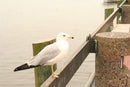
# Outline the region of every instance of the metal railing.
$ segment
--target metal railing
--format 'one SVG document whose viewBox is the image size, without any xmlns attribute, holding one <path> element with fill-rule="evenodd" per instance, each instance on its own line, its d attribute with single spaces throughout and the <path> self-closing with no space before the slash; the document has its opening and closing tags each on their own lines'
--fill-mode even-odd
<svg viewBox="0 0 130 87">
<path fill-rule="evenodd" d="M 75 50 L 77 51 L 73 54 L 72 58 L 73 59 L 69 61 L 63 68 L 64 69 L 59 70 L 58 68 L 57 72 L 59 73 L 59 77 L 58 79 L 56 78 L 52 78 L 51 76 L 40 86 L 43 87 L 65 87 L 70 80 L 78 69 L 83 62 L 85 60 L 89 53 L 94 52 L 95 52 L 95 43 L 94 39 L 96 34 L 101 32 L 105 32 L 110 25 L 111 23 L 117 15 L 117 14 L 121 12 L 121 6 L 127 1 L 125 0 L 120 4 L 119 8 L 118 8 L 105 20 L 101 26 L 99 26 L 97 30 L 90 35 L 92 36 L 89 36 L 89 37 L 86 41 L 82 43 L 78 50 Z"/>
</svg>

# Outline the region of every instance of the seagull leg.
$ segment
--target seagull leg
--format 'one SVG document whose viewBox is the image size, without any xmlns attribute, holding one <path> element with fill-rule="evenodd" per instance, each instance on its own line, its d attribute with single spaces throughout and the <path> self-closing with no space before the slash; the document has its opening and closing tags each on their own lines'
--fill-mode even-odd
<svg viewBox="0 0 130 87">
<path fill-rule="evenodd" d="M 53 65 L 51 65 L 52 75 L 52 77 L 57 78 L 59 77 L 57 73 L 54 73 Z"/>
</svg>

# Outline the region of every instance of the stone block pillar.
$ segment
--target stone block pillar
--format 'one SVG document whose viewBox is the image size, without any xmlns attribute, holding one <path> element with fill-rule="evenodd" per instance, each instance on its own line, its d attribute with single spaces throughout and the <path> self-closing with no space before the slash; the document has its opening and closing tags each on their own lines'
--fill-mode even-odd
<svg viewBox="0 0 130 87">
<path fill-rule="evenodd" d="M 95 87 L 130 87 L 130 72 L 129 68 L 125 65 L 123 63 L 123 56 L 127 56 L 130 55 L 130 34 L 128 33 L 111 32 L 105 32 L 103 33 L 99 33 L 96 35 L 96 39 L 98 43 L 98 50 L 96 56 L 96 63 L 95 80 Z"/>
<path fill-rule="evenodd" d="M 123 5 L 122 8 L 122 12 L 121 23 L 126 24 L 130 24 L 130 5 Z"/>
</svg>

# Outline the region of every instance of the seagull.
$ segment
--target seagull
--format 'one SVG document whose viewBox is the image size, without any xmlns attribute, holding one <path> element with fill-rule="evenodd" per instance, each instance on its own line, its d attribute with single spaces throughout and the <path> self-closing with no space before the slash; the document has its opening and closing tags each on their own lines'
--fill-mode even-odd
<svg viewBox="0 0 130 87">
<path fill-rule="evenodd" d="M 52 76 L 52 77 L 57 78 L 59 77 L 57 73 L 54 72 L 53 65 L 62 60 L 67 54 L 69 47 L 68 39 L 74 39 L 74 37 L 72 37 L 65 33 L 59 33 L 56 38 L 56 42 L 49 45 L 44 48 L 35 56 L 31 59 L 30 59 L 22 65 L 15 68 L 14 71 L 14 72 L 17 71 L 28 69 L 40 66 L 50 65 L 51 66 Z"/>
</svg>

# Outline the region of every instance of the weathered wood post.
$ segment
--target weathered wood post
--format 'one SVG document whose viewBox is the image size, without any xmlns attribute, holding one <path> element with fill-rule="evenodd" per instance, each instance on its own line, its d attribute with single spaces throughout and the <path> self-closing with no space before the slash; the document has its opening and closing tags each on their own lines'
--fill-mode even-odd
<svg viewBox="0 0 130 87">
<path fill-rule="evenodd" d="M 52 72 L 51 71 L 51 67 L 49 66 L 42 66 L 38 67 L 34 69 L 35 77 L 35 87 L 40 87 L 41 84 L 50 76 Z M 53 40 L 45 41 L 46 42 L 41 42 L 33 43 L 33 56 L 37 55 L 44 47 L 56 41 L 55 40 L 54 38 Z M 56 64 L 54 68 L 55 70 L 56 68 Z"/>
<path fill-rule="evenodd" d="M 106 32 L 102 33 L 98 33 L 96 36 L 96 39 L 98 43 L 98 50 L 96 56 L 96 64 L 95 81 L 95 87 L 130 87 L 130 71 L 127 66 L 126 67 L 123 63 L 122 56 L 130 55 L 130 34 L 128 33 L 111 32 Z"/>
<path fill-rule="evenodd" d="M 109 9 L 105 9 L 105 19 L 104 17 L 105 21 L 114 11 L 114 8 L 107 8 Z M 106 31 L 106 32 L 110 32 L 111 31 L 113 26 L 113 22 L 111 22 L 111 23 L 107 30 Z"/>
</svg>

